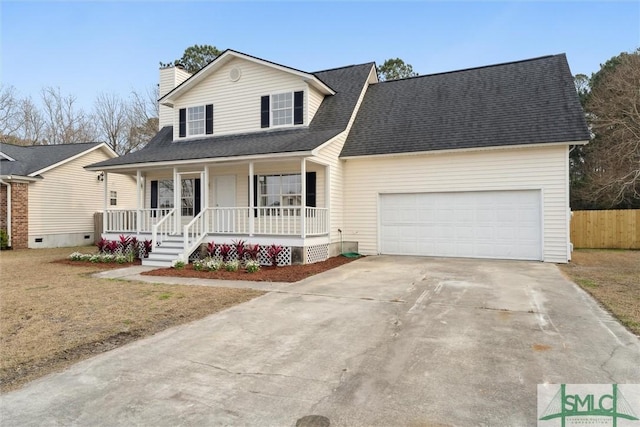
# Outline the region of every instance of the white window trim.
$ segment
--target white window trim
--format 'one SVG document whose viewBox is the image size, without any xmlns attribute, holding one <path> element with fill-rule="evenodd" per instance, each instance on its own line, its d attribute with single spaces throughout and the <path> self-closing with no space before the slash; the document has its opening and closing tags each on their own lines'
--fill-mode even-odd
<svg viewBox="0 0 640 427">
<path fill-rule="evenodd" d="M 275 128 L 286 127 L 294 127 L 294 91 L 286 91 L 284 92 L 273 93 L 269 95 L 269 102 L 270 100 L 269 110 L 271 127 Z M 273 97 L 279 95 L 284 95 L 289 94 L 291 97 L 291 123 L 280 124 L 278 125 L 274 124 L 274 119 L 273 112 L 274 114 L 273 101 Z M 278 111 L 286 110 L 284 109 L 279 109 Z"/>
<path fill-rule="evenodd" d="M 110 200 L 109 205 L 112 206 L 117 206 L 117 191 L 115 190 L 110 190 L 109 197 Z"/>
<path fill-rule="evenodd" d="M 297 208 L 303 206 L 302 199 L 302 187 L 300 193 L 290 194 L 282 192 L 282 181 L 280 181 L 279 192 L 277 195 L 279 196 L 279 206 L 266 206 L 262 204 L 262 197 L 269 195 L 270 194 L 263 194 L 261 191 L 260 178 L 265 177 L 279 177 L 281 178 L 285 176 L 300 176 L 300 184 L 302 185 L 302 177 L 300 173 L 283 173 L 279 174 L 276 173 L 272 174 L 258 174 L 258 185 L 256 189 L 253 190 L 257 192 L 258 207 L 271 208 Z M 284 197 L 300 197 L 300 205 L 283 205 L 282 202 Z M 275 196 L 275 193 L 270 195 Z"/>
<path fill-rule="evenodd" d="M 192 137 L 204 135 L 206 134 L 206 105 L 195 105 L 197 106 L 186 107 L 186 137 Z M 202 108 L 202 114 L 203 118 L 196 120 L 190 120 L 190 110 L 194 109 L 196 108 Z M 191 124 L 202 121 L 202 133 L 193 133 Z"/>
</svg>

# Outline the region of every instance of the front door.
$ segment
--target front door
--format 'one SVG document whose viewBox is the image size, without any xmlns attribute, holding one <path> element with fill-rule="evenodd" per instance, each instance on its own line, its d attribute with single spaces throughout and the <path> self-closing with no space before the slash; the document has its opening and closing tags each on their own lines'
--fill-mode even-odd
<svg viewBox="0 0 640 427">
<path fill-rule="evenodd" d="M 180 210 L 181 222 L 183 226 L 189 223 L 193 218 L 196 215 L 200 212 L 201 204 L 201 196 L 200 179 L 194 178 L 181 178 L 180 199 Z"/>
<path fill-rule="evenodd" d="M 236 203 L 235 197 L 236 195 L 236 175 L 229 175 L 227 176 L 217 176 L 215 179 L 215 207 L 235 207 Z"/>
<path fill-rule="evenodd" d="M 234 209 L 236 205 L 236 175 L 229 175 L 227 176 L 219 176 L 215 177 L 215 190 L 214 199 L 216 208 L 213 217 L 213 224 L 214 232 L 227 233 L 233 233 L 238 231 L 236 227 L 238 223 L 237 218 L 238 212 Z"/>
</svg>

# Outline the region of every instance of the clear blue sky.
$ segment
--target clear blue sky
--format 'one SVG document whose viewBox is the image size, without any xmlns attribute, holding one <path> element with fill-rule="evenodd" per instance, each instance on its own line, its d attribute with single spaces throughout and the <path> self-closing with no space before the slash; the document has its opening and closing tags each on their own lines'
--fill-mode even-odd
<svg viewBox="0 0 640 427">
<path fill-rule="evenodd" d="M 630 51 L 640 46 L 640 1 L 622 1 L 443 2 L 427 1 L 399 2 L 280 2 L 140 1 L 106 2 L 21 1 L 1 0 L 0 4 L 1 48 L 0 82 L 16 87 L 21 95 L 37 97 L 41 88 L 47 86 L 60 87 L 63 93 L 75 95 L 83 108 L 90 109 L 97 94 L 103 92 L 127 95 L 131 89 L 143 90 L 157 82 L 159 61 L 168 62 L 180 57 L 185 48 L 194 44 L 211 44 L 221 49 L 230 48 L 306 71 L 313 71 L 369 61 L 380 63 L 391 57 L 400 57 L 422 75 L 439 72 L 530 58 L 549 54 L 566 53 L 573 73 L 591 74 L 599 69 L 599 64 L 623 51 Z"/>
</svg>

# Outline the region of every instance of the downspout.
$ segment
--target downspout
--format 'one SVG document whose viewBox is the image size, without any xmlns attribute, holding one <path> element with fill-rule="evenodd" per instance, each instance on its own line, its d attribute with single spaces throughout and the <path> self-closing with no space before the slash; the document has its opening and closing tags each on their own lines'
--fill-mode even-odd
<svg viewBox="0 0 640 427">
<path fill-rule="evenodd" d="M 11 209 L 12 211 L 11 198 L 11 184 L 3 180 L 0 180 L 0 184 L 7 186 L 7 211 L 6 215 L 7 231 L 8 242 L 7 243 L 9 247 L 11 247 L 12 233 L 12 225 L 11 227 L 12 220 Z"/>
</svg>

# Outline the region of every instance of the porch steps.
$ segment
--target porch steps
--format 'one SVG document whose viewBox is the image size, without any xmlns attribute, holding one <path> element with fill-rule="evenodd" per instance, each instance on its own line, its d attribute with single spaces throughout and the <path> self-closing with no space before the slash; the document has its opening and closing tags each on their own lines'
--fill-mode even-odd
<svg viewBox="0 0 640 427">
<path fill-rule="evenodd" d="M 173 261 L 177 260 L 179 255 L 183 251 L 184 241 L 181 235 L 176 236 L 169 236 L 165 238 L 159 246 L 154 247 L 148 258 L 147 258 L 142 261 L 142 265 L 146 266 L 165 267 L 171 267 Z"/>
</svg>

